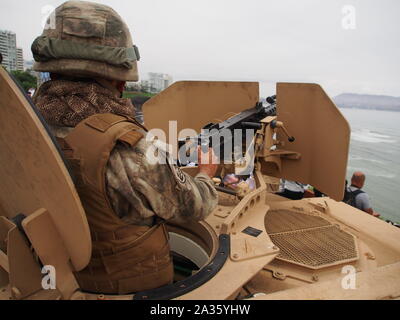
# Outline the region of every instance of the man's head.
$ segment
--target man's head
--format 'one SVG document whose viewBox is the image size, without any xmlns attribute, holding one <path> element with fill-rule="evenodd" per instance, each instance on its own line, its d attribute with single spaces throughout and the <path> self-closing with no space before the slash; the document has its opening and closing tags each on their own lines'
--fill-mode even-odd
<svg viewBox="0 0 400 320">
<path fill-rule="evenodd" d="M 119 15 L 111 8 L 101 4 L 83 1 L 67 1 L 57 8 L 53 14 L 55 19 L 55 28 L 46 28 L 40 37 L 36 38 L 32 45 L 32 50 L 35 61 L 34 71 L 48 72 L 70 76 L 97 78 L 119 81 L 138 81 L 137 61 L 140 59 L 137 47 L 133 43 L 128 27 Z"/>
<path fill-rule="evenodd" d="M 356 171 L 355 173 L 354 171 L 351 181 L 351 185 L 356 186 L 354 187 L 362 188 L 364 186 L 365 180 L 365 175 L 364 173 L 360 171 Z"/>
</svg>

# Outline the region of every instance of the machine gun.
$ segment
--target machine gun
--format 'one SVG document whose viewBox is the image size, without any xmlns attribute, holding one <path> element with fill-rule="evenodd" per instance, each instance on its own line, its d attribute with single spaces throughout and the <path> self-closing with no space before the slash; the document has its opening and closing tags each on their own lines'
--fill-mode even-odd
<svg viewBox="0 0 400 320">
<path fill-rule="evenodd" d="M 229 162 L 240 156 L 242 144 L 250 137 L 254 137 L 256 131 L 262 128 L 261 120 L 267 117 L 276 115 L 276 95 L 265 98 L 267 101 L 260 101 L 252 108 L 245 110 L 234 116 L 220 123 L 210 123 L 203 127 L 199 136 L 179 140 L 179 157 L 178 165 L 183 166 L 197 162 L 197 149 L 189 155 L 187 149 L 194 146 L 192 145 L 201 146 L 204 153 L 208 148 L 213 148 L 214 152 L 219 158 L 221 162 Z M 238 151 L 238 146 L 241 149 Z"/>
</svg>

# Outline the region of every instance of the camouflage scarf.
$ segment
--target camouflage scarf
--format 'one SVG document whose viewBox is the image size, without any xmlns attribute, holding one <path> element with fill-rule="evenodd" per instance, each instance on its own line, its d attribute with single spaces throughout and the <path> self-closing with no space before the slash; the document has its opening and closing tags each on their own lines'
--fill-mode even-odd
<svg viewBox="0 0 400 320">
<path fill-rule="evenodd" d="M 113 92 L 94 81 L 87 81 L 51 80 L 41 85 L 33 98 L 33 102 L 40 111 L 47 123 L 51 125 L 65 127 L 74 127 L 83 120 L 92 115 L 102 113 L 112 113 L 131 116 L 134 117 L 134 108 L 130 100 L 117 97 Z"/>
</svg>

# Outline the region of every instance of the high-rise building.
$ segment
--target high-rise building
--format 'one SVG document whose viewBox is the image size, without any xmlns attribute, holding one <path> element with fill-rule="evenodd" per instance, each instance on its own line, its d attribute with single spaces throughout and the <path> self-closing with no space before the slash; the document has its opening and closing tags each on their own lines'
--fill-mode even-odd
<svg viewBox="0 0 400 320">
<path fill-rule="evenodd" d="M 20 71 L 24 71 L 24 64 L 23 53 L 23 49 L 21 48 L 17 48 L 16 51 L 17 58 L 16 63 L 16 70 Z"/>
<path fill-rule="evenodd" d="M 2 65 L 6 67 L 9 71 L 18 70 L 23 71 L 23 60 L 22 49 L 17 49 L 16 44 L 16 34 L 10 31 L 0 30 L 0 51 L 3 57 Z"/>
<path fill-rule="evenodd" d="M 145 83 L 148 87 L 150 92 L 155 93 L 157 93 L 165 89 L 172 84 L 173 80 L 171 76 L 167 74 L 157 73 L 148 73 L 149 80 Z"/>
</svg>

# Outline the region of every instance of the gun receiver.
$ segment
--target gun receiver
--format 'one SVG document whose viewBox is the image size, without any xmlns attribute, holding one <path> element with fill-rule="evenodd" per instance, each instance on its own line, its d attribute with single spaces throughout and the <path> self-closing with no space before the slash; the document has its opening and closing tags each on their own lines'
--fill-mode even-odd
<svg viewBox="0 0 400 320">
<path fill-rule="evenodd" d="M 184 166 L 191 162 L 197 162 L 197 151 L 188 158 L 186 146 L 190 148 L 195 144 L 200 145 L 204 152 L 209 148 L 213 148 L 215 153 L 218 155 L 221 161 L 232 161 L 232 156 L 236 152 L 233 141 L 235 138 L 239 141 L 246 141 L 246 135 L 249 135 L 249 130 L 252 130 L 251 135 L 253 138 L 256 132 L 261 129 L 262 125 L 260 121 L 266 117 L 276 115 L 276 95 L 266 98 L 266 102 L 260 101 L 252 108 L 245 110 L 234 116 L 220 123 L 210 123 L 203 127 L 201 133 L 197 136 L 179 140 L 179 165 Z M 230 150 L 226 150 L 225 145 L 228 145 Z"/>
</svg>

